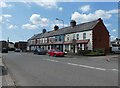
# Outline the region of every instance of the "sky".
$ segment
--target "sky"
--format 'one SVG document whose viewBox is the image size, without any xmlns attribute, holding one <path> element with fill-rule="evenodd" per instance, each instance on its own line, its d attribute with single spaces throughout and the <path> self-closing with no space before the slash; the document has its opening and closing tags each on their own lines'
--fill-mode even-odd
<svg viewBox="0 0 120 88">
<path fill-rule="evenodd" d="M 9 38 L 10 41 L 14 42 L 21 41 L 25 41 L 27 40 L 35 34 L 41 33 L 42 31 L 42 29 L 46 29 L 48 31 L 53 30 L 53 27 L 56 25 L 60 26 L 58 27 L 60 28 L 65 27 L 70 25 L 70 21 L 74 19 L 77 23 L 78 24 L 82 23 L 87 22 L 98 19 L 98 18 L 102 18 L 104 23 L 108 30 L 110 34 L 110 39 L 113 40 L 118 37 L 118 2 L 56 2 L 56 0 L 53 0 L 53 2 L 49 2 L 41 1 L 40 2 L 32 0 L 34 1 L 30 2 L 25 1 L 21 2 L 5 2 L 1 1 L 0 6 L 0 35 L 2 35 L 0 38 L 0 40 L 6 40 Z M 56 20 L 56 18 L 58 18 L 61 20 Z M 63 24 L 64 21 L 64 25 Z"/>
</svg>

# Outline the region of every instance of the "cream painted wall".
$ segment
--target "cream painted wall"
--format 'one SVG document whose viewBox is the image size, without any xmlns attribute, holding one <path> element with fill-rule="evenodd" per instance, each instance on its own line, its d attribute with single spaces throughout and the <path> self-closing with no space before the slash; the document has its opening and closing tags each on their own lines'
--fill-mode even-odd
<svg viewBox="0 0 120 88">
<path fill-rule="evenodd" d="M 77 39 L 77 34 L 79 34 L 79 40 L 84 40 L 83 37 L 83 33 L 86 33 L 86 39 L 89 39 L 90 40 L 88 44 L 88 49 L 91 50 L 92 50 L 93 43 L 92 42 L 92 30 L 90 30 L 88 31 L 80 32 L 68 34 L 65 35 L 65 42 L 67 42 L 67 38 L 69 35 L 69 41 L 72 41 L 74 35 L 75 35 L 75 39 Z"/>
</svg>

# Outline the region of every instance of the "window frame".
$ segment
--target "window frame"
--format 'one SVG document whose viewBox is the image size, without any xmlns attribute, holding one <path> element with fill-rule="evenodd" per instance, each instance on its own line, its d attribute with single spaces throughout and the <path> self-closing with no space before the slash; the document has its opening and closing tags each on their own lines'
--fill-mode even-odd
<svg viewBox="0 0 120 88">
<path fill-rule="evenodd" d="M 83 33 L 83 39 L 86 39 L 86 33 Z"/>
</svg>

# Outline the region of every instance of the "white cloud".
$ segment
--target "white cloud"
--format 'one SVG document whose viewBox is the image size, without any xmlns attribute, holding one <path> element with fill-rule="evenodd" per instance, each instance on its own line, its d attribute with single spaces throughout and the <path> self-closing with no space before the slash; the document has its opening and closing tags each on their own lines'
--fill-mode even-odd
<svg viewBox="0 0 120 88">
<path fill-rule="evenodd" d="M 55 0 L 49 0 L 51 1 L 47 0 L 49 1 L 43 0 L 38 0 L 40 1 L 36 0 L 32 0 L 29 2 L 26 0 L 24 0 L 23 4 L 24 3 L 29 5 L 33 3 L 39 6 L 50 9 L 52 8 L 56 8 L 57 6 L 57 1 Z"/>
<path fill-rule="evenodd" d="M 2 16 L 0 16 L 0 23 L 2 23 Z"/>
<path fill-rule="evenodd" d="M 41 18 L 41 27 L 47 26 L 49 21 L 47 18 Z"/>
<path fill-rule="evenodd" d="M 115 12 L 114 10 L 104 11 L 106 10 L 97 10 L 93 13 L 85 14 L 82 13 L 82 14 L 78 12 L 74 12 L 71 17 L 72 20 L 75 20 L 79 23 L 90 21 L 100 18 L 105 19 L 109 19 L 113 16 L 111 15 L 116 13 Z"/>
<path fill-rule="evenodd" d="M 118 37 L 116 37 L 112 35 L 110 37 L 112 42 L 114 40 Z"/>
<path fill-rule="evenodd" d="M 32 7 L 30 5 L 34 3 L 35 4 L 41 7 L 48 9 L 59 9 L 57 10 L 62 11 L 64 9 L 61 7 L 59 7 L 57 3 L 58 3 L 57 0 L 38 0 L 40 1 L 36 0 L 32 0 L 29 2 L 26 0 L 24 0 L 23 3 L 27 4 L 28 7 Z"/>
<path fill-rule="evenodd" d="M 105 23 L 106 28 L 107 27 L 108 27 L 112 25 L 108 23 L 108 24 Z"/>
<path fill-rule="evenodd" d="M 9 21 L 9 19 L 13 16 L 8 14 L 2 14 L 4 15 L 0 15 L 0 23 L 10 22 Z"/>
<path fill-rule="evenodd" d="M 90 11 L 90 5 L 85 5 L 80 8 L 80 9 L 82 12 L 86 12 Z"/>
<path fill-rule="evenodd" d="M 21 28 L 26 29 L 30 29 L 34 30 L 38 28 L 36 25 L 29 24 L 25 24 L 21 26 L 23 27 Z"/>
<path fill-rule="evenodd" d="M 116 32 L 118 30 L 114 29 L 113 28 L 112 32 Z"/>
<path fill-rule="evenodd" d="M 12 24 L 7 28 L 12 29 L 16 29 L 18 27 L 16 25 L 12 25 Z"/>
<path fill-rule="evenodd" d="M 30 17 L 30 21 L 34 24 L 36 24 L 40 23 L 41 18 L 39 14 L 34 14 Z"/>
<path fill-rule="evenodd" d="M 32 14 L 32 16 L 30 18 L 30 23 L 29 23 L 22 25 L 22 28 L 25 29 L 38 29 L 38 27 L 44 27 L 48 26 L 49 21 L 50 20 L 46 18 L 42 18 L 39 14 Z"/>
<path fill-rule="evenodd" d="M 40 26 L 39 25 L 42 27 L 47 26 L 49 21 L 47 18 L 43 18 L 38 14 L 32 14 L 31 18 L 30 16 L 30 22 L 31 20 L 32 24 Z"/>
<path fill-rule="evenodd" d="M 56 8 L 57 7 L 57 3 L 56 0 L 53 0 L 49 2 L 50 1 L 47 2 L 43 0 L 42 0 L 38 2 L 37 2 L 33 0 L 35 4 L 36 4 L 42 7 L 49 8 Z"/>
<path fill-rule="evenodd" d="M 61 7 L 59 7 L 59 11 L 62 11 L 64 9 Z"/>
<path fill-rule="evenodd" d="M 107 11 L 107 13 L 111 14 L 115 14 L 118 13 L 118 9 L 115 9 Z"/>
<path fill-rule="evenodd" d="M 56 25 L 60 28 L 63 28 L 63 26 L 66 27 L 70 25 L 66 24 L 60 23 L 56 21 L 55 20 L 52 24 L 51 22 L 51 29 L 54 30 L 54 26 Z"/>
<path fill-rule="evenodd" d="M 114 36 L 111 36 L 111 38 L 114 38 Z"/>
<path fill-rule="evenodd" d="M 4 14 L 6 15 L 1 15 L 6 18 L 11 18 L 12 16 L 8 14 Z"/>
<path fill-rule="evenodd" d="M 0 3 L 0 8 L 3 8 L 13 6 L 9 4 L 8 4 L 5 2 L 1 0 Z"/>
</svg>

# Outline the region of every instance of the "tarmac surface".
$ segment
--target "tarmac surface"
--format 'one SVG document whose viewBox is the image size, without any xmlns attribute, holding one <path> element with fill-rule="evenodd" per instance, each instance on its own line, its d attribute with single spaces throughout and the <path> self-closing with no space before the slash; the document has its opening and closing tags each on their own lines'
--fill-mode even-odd
<svg viewBox="0 0 120 88">
<path fill-rule="evenodd" d="M 19 53 L 9 52 L 8 54 L 4 54 L 3 56 L 3 60 L 9 71 L 12 78 L 15 83 L 16 86 L 118 86 L 118 60 L 117 55 L 96 57 L 83 57 L 85 56 L 77 57 L 71 57 L 73 58 L 65 57 L 52 57 L 44 55 L 35 55 L 31 53 Z M 108 62 L 106 58 L 110 59 L 109 60 Z"/>
</svg>

